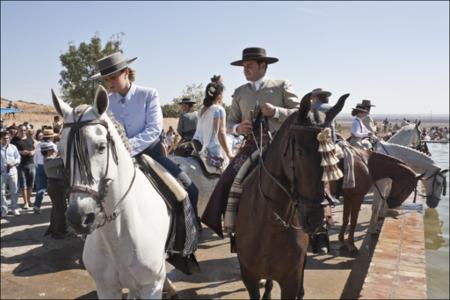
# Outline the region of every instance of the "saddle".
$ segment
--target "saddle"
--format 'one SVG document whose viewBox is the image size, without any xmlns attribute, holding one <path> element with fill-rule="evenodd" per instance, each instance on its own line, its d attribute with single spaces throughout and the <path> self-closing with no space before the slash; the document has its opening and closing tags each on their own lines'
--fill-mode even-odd
<svg viewBox="0 0 450 300">
<path fill-rule="evenodd" d="M 208 178 L 219 178 L 221 175 L 223 171 L 219 168 L 214 167 L 209 165 L 206 161 L 206 158 L 201 156 L 199 153 L 202 147 L 202 146 L 200 142 L 196 140 L 192 140 L 191 143 L 193 150 L 190 155 L 190 157 L 191 157 L 198 161 L 204 176 Z"/>
<path fill-rule="evenodd" d="M 136 157 L 139 167 L 164 200 L 167 207 L 171 212 L 170 227 L 165 247 L 167 254 L 167 261 L 173 265 L 177 269 L 189 275 L 199 272 L 200 268 L 194 254 L 197 246 L 198 234 L 196 219 L 186 191 L 178 181 L 162 166 L 157 162 L 147 155 L 143 154 Z"/>
</svg>

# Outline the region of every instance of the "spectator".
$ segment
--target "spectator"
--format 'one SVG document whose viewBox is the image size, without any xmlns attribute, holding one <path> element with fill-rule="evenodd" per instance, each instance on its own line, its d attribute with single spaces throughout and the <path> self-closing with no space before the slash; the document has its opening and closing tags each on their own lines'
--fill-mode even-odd
<svg viewBox="0 0 450 300">
<path fill-rule="evenodd" d="M 35 180 L 36 186 L 36 195 L 33 209 L 35 214 L 40 214 L 41 210 L 41 206 L 44 194 L 47 189 L 47 178 L 44 169 L 44 157 L 41 149 L 41 145 L 45 143 L 49 143 L 52 145 L 57 146 L 53 143 L 53 139 L 55 135 L 52 129 L 43 129 L 43 136 L 42 141 L 36 144 L 36 148 L 34 160 L 36 167 L 36 176 Z"/>
<path fill-rule="evenodd" d="M 60 121 L 60 116 L 56 115 L 55 117 L 54 115 L 53 127 L 54 132 L 55 130 L 55 134 L 57 130 L 58 134 L 61 130 L 63 125 L 63 121 L 61 119 Z"/>
<path fill-rule="evenodd" d="M 51 142 L 42 142 L 40 146 L 41 151 L 44 158 L 44 168 L 47 180 L 48 194 L 51 200 L 52 206 L 50 220 L 50 224 L 44 236 L 49 235 L 55 239 L 63 239 L 67 231 L 67 226 L 65 216 L 65 212 L 67 208 L 67 204 L 65 196 L 64 175 L 64 166 L 62 158 L 58 155 L 57 146 Z"/>
<path fill-rule="evenodd" d="M 11 199 L 11 208 L 13 215 L 20 215 L 20 211 L 17 205 L 17 194 L 18 183 L 17 170 L 16 166 L 18 166 L 20 162 L 20 155 L 17 149 L 14 145 L 10 144 L 10 137 L 8 131 L 2 131 L 0 135 L 1 139 L 1 144 L 0 148 L 1 156 L 1 218 L 6 217 L 8 212 L 8 208 L 5 196 L 5 188 L 7 184 Z"/>
<path fill-rule="evenodd" d="M 21 160 L 20 164 L 18 168 L 19 188 L 22 190 L 22 194 L 24 199 L 24 204 L 23 208 L 26 209 L 31 208 L 32 205 L 31 200 L 31 196 L 33 185 L 34 185 L 35 175 L 34 155 L 35 151 L 34 142 L 32 138 L 27 136 L 27 126 L 23 125 L 20 125 L 18 131 L 17 136 L 10 142 L 17 147 L 21 156 Z"/>
</svg>

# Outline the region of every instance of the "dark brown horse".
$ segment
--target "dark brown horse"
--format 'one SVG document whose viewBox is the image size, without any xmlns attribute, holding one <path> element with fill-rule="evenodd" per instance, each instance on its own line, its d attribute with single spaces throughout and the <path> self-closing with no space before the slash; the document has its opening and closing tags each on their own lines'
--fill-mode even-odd
<svg viewBox="0 0 450 300">
<path fill-rule="evenodd" d="M 354 234 L 361 205 L 365 196 L 377 180 L 388 178 L 392 180 L 392 187 L 390 193 L 386 199 L 389 208 L 393 208 L 401 205 L 408 197 L 415 188 L 421 176 L 416 176 L 413 170 L 403 162 L 393 157 L 367 150 L 351 147 L 354 159 L 354 166 L 355 188 L 346 188 L 342 189 L 342 194 L 344 198 L 344 204 L 343 221 L 339 236 L 339 240 L 346 245 L 351 252 L 358 251 L 354 244 Z M 350 231 L 349 229 L 348 239 L 344 242 L 344 236 L 349 220 L 351 216 Z"/>
<path fill-rule="evenodd" d="M 279 130 L 256 168 L 243 183 L 243 191 L 239 206 L 236 223 L 236 244 L 242 279 L 252 299 L 260 299 L 259 281 L 267 278 L 264 298 L 269 298 L 274 279 L 280 284 L 282 299 L 302 298 L 304 293 L 303 286 L 303 277 L 309 240 L 307 235 L 313 232 L 321 225 L 323 218 L 323 209 L 320 204 L 324 197 L 324 185 L 322 181 L 321 155 L 318 151 L 317 135 L 340 112 L 349 94 L 343 95 L 335 106 L 328 111 L 324 121 L 317 120 L 310 111 L 310 93 L 302 98 L 299 110 L 288 118 Z"/>
</svg>

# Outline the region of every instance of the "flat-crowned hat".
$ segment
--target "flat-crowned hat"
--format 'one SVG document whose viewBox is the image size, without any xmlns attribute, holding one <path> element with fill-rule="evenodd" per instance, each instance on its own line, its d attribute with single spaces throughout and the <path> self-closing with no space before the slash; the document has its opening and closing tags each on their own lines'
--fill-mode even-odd
<svg viewBox="0 0 450 300">
<path fill-rule="evenodd" d="M 368 107 L 366 108 L 375 107 L 375 105 L 371 105 L 371 101 L 369 100 L 362 100 L 361 105 L 363 107 Z"/>
<path fill-rule="evenodd" d="M 183 104 L 196 103 L 196 101 L 191 99 L 192 98 L 187 97 L 184 97 L 179 103 L 179 104 Z"/>
<path fill-rule="evenodd" d="M 54 129 L 48 128 L 44 129 L 42 132 L 43 134 L 43 138 L 50 138 L 56 136 L 56 135 L 53 130 Z"/>
<path fill-rule="evenodd" d="M 311 98 L 313 97 L 317 97 L 322 96 L 327 97 L 331 96 L 332 93 L 327 91 L 325 91 L 320 88 L 315 88 L 317 89 L 312 90 L 311 94 Z"/>
<path fill-rule="evenodd" d="M 100 72 L 93 75 L 88 79 L 97 79 L 101 77 L 107 76 L 114 73 L 124 69 L 132 62 L 138 58 L 136 57 L 131 59 L 127 59 L 123 56 L 122 52 L 116 52 L 101 59 L 97 61 L 97 67 Z"/>
<path fill-rule="evenodd" d="M 356 112 L 362 112 L 369 113 L 369 111 L 364 107 L 360 104 L 357 104 L 355 108 L 352 109 L 352 116 L 354 116 L 358 113 Z"/>
<path fill-rule="evenodd" d="M 253 60 L 266 62 L 267 64 L 271 64 L 277 62 L 278 58 L 266 56 L 266 51 L 264 48 L 254 47 L 244 48 L 242 55 L 242 59 L 237 61 L 231 62 L 230 64 L 234 66 L 242 66 L 244 61 L 246 61 Z"/>
</svg>

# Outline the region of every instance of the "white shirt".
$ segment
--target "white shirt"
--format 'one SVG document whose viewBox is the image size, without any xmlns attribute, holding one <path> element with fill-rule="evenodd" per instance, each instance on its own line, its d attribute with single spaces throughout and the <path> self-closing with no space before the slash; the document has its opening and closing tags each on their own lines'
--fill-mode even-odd
<svg viewBox="0 0 450 300">
<path fill-rule="evenodd" d="M 363 123 L 361 119 L 359 117 L 355 117 L 353 121 L 351 130 L 351 134 L 356 137 L 361 138 L 369 137 L 369 134 L 370 132 Z"/>
<path fill-rule="evenodd" d="M 21 157 L 15 145 L 11 144 L 10 144 L 6 147 L 0 144 L 1 162 L 1 175 L 5 174 L 14 175 L 18 172 L 15 166 L 11 168 L 10 169 L 8 174 L 7 172 L 7 162 L 13 162 L 16 164 L 14 165 L 19 165 L 21 160 Z"/>
</svg>

